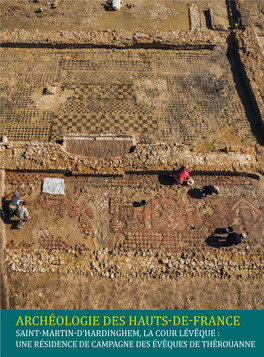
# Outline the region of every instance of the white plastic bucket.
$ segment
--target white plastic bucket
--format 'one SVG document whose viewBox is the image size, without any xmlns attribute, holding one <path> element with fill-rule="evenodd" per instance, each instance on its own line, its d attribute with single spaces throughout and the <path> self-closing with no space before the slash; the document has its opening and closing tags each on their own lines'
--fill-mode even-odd
<svg viewBox="0 0 264 357">
<path fill-rule="evenodd" d="M 121 0 L 112 0 L 112 6 L 113 10 L 119 11 L 121 8 Z"/>
<path fill-rule="evenodd" d="M 192 186 L 194 184 L 194 180 L 190 178 L 187 180 L 187 185 L 190 186 Z"/>
</svg>

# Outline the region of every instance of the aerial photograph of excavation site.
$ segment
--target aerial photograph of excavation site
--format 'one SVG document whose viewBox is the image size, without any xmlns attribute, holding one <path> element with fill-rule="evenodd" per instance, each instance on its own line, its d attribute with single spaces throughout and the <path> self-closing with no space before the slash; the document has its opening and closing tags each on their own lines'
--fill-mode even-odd
<svg viewBox="0 0 264 357">
<path fill-rule="evenodd" d="M 6 310 L 52 309 L 75 310 L 237 310 L 264 310 L 264 2 L 260 0 L 210 0 L 206 1 L 146 0 L 1 0 L 1 106 L 0 110 L 1 274 L 1 309 Z"/>
</svg>

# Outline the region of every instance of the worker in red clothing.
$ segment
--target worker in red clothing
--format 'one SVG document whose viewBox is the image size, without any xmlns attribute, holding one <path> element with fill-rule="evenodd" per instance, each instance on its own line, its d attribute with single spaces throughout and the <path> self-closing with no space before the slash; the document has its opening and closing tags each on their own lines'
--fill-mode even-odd
<svg viewBox="0 0 264 357">
<path fill-rule="evenodd" d="M 187 170 L 187 166 L 182 167 L 175 175 L 175 178 L 176 184 L 183 184 L 184 180 L 185 179 L 189 178 L 190 175 L 188 171 Z"/>
</svg>

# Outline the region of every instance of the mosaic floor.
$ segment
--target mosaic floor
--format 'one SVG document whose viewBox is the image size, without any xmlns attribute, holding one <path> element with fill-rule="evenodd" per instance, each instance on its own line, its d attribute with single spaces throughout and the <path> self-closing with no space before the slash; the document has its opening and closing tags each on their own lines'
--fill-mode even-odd
<svg viewBox="0 0 264 357">
<path fill-rule="evenodd" d="M 47 49 L 19 49 L 3 48 L 1 64 L 1 124 L 0 135 L 6 135 L 13 140 L 28 140 L 51 141 L 61 140 L 65 133 L 83 133 L 94 134 L 111 132 L 116 133 L 134 134 L 138 142 L 149 143 L 161 141 L 183 143 L 191 146 L 200 143 L 216 143 L 220 145 L 228 144 L 232 145 L 255 144 L 256 140 L 251 131 L 253 112 L 246 111 L 241 100 L 241 95 L 237 92 L 230 65 L 226 57 L 214 51 L 187 52 L 158 50 L 126 50 L 88 49 L 69 50 Z M 58 90 L 55 95 L 42 94 L 46 84 L 54 84 Z"/>
<path fill-rule="evenodd" d="M 260 244 L 264 244 L 264 210 L 263 199 L 258 192 L 258 181 L 247 177 L 207 176 L 194 176 L 195 188 L 184 187 L 170 184 L 169 179 L 166 175 L 128 175 L 114 178 L 108 177 L 95 178 L 91 177 L 68 177 L 56 174 L 36 173 L 22 173 L 6 172 L 6 193 L 10 193 L 14 190 L 18 190 L 22 194 L 28 192 L 27 202 L 29 211 L 35 218 L 26 223 L 22 230 L 15 229 L 18 222 L 15 218 L 6 222 L 6 238 L 9 248 L 16 248 L 20 247 L 54 249 L 64 250 L 75 249 L 83 250 L 90 249 L 94 250 L 104 248 L 131 251 L 147 249 L 173 251 L 202 251 L 223 246 L 225 235 L 217 231 L 231 225 L 238 234 L 246 232 L 248 237 L 237 249 L 243 250 L 248 246 L 252 250 L 257 249 Z M 50 195 L 41 193 L 42 179 L 49 176 L 65 178 L 65 195 Z M 200 192 L 204 185 L 215 182 L 220 187 L 220 195 L 203 197 Z M 144 206 L 139 206 L 138 202 L 143 199 L 147 201 Z"/>
</svg>

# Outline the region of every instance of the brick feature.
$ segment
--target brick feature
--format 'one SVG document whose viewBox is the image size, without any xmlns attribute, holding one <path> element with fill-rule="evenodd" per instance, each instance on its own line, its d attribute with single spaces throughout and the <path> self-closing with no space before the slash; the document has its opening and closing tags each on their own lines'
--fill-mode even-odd
<svg viewBox="0 0 264 357">
<path fill-rule="evenodd" d="M 72 249 L 62 237 L 58 237 L 56 238 L 50 235 L 48 236 L 43 236 L 39 238 L 39 241 L 43 248 L 49 250 L 67 250 Z"/>
<path fill-rule="evenodd" d="M 264 216 L 263 199 L 260 194 L 258 181 L 247 177 L 238 176 L 202 175 L 193 176 L 195 183 L 195 188 L 173 185 L 168 181 L 168 175 L 126 175 L 122 177 L 90 177 L 66 176 L 59 174 L 7 172 L 5 182 L 7 190 L 6 197 L 12 192 L 17 190 L 22 194 L 30 192 L 27 200 L 29 211 L 35 217 L 25 225 L 25 236 L 19 236 L 16 230 L 7 228 L 15 225 L 15 218 L 6 224 L 7 232 L 8 249 L 16 249 L 20 246 L 37 249 L 42 241 L 46 249 L 66 249 L 59 236 L 69 242 L 70 248 L 82 251 L 89 249 L 104 248 L 128 251 L 145 250 L 157 250 L 173 252 L 194 251 L 204 251 L 223 246 L 224 239 L 227 235 L 215 233 L 215 229 L 232 226 L 236 233 L 247 233 L 247 239 L 235 248 L 242 250 L 248 247 L 258 249 L 264 242 Z M 61 177 L 65 179 L 66 195 L 51 195 L 41 193 L 41 185 L 43 177 Z M 200 195 L 203 186 L 214 182 L 220 189 L 220 194 L 206 197 Z M 138 200 L 140 190 L 147 203 L 141 207 L 136 199 L 131 199 L 131 195 L 137 194 Z M 45 226 L 45 236 L 40 242 L 36 237 L 41 236 Z M 43 224 L 43 217 L 47 217 L 48 223 Z M 31 237 L 37 244 L 33 247 Z M 29 233 L 30 229 L 34 229 L 34 234 Z M 5 208 L 8 201 L 4 201 Z"/>
<path fill-rule="evenodd" d="M 259 200 L 251 197 L 235 198 L 230 199 L 223 197 L 204 198 L 204 207 L 196 208 L 191 200 L 188 204 L 184 203 L 181 197 L 175 197 L 162 197 L 151 200 L 143 207 L 134 207 L 132 203 L 124 203 L 116 199 L 111 200 L 110 210 L 113 217 L 111 224 L 112 231 L 116 233 L 123 233 L 126 237 L 123 245 L 119 245 L 120 249 L 128 250 L 147 249 L 163 249 L 168 251 L 193 250 L 203 250 L 205 243 L 204 238 L 206 235 L 214 235 L 216 228 L 224 228 L 231 225 L 237 233 L 249 232 L 250 237 L 247 241 L 248 244 L 262 243 L 264 234 L 264 210 Z M 226 235 L 216 235 L 218 238 L 214 238 L 215 247 L 220 247 Z"/>
</svg>

